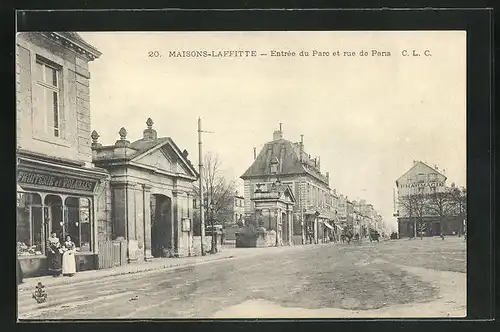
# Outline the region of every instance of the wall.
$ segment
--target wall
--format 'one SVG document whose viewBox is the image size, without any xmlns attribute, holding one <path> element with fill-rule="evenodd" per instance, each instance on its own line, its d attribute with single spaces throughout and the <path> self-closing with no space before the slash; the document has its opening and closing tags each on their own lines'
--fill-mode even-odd
<svg viewBox="0 0 500 332">
<path fill-rule="evenodd" d="M 17 35 L 16 58 L 17 114 L 17 146 L 23 149 L 52 156 L 90 163 L 91 159 L 90 138 L 89 81 L 88 62 L 74 52 L 59 45 L 38 33 L 21 33 Z M 62 66 L 62 84 L 60 94 L 60 106 L 61 116 L 60 121 L 61 137 L 40 133 L 40 121 L 35 121 L 34 116 L 32 91 L 35 83 L 31 78 L 35 68 L 37 54 L 57 64 Z"/>
<path fill-rule="evenodd" d="M 96 208 L 95 225 L 97 225 L 98 241 L 100 243 L 107 241 L 112 240 L 112 217 L 111 194 L 111 190 L 109 181 L 105 181 L 98 190 L 95 199 Z"/>
<path fill-rule="evenodd" d="M 194 236 L 193 239 L 191 252 L 192 252 L 194 256 L 200 256 L 201 254 L 201 236 Z M 206 252 L 210 251 L 212 238 L 211 236 L 205 236 L 204 242 L 204 246 L 205 252 Z"/>
</svg>

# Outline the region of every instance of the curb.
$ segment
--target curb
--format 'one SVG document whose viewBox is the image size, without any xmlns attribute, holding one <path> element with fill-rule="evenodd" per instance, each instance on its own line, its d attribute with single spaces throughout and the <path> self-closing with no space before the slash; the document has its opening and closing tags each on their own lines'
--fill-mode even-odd
<svg viewBox="0 0 500 332">
<path fill-rule="evenodd" d="M 165 270 L 174 270 L 179 268 L 188 267 L 193 267 L 206 264 L 210 262 L 228 260 L 236 258 L 237 257 L 233 255 L 229 255 L 231 256 L 217 257 L 212 259 L 204 260 L 197 262 L 192 262 L 184 264 L 182 263 L 145 267 L 140 269 L 128 271 L 117 271 L 107 274 L 100 276 L 89 276 L 82 279 L 66 279 L 58 280 L 57 282 L 45 284 L 47 286 L 58 286 L 72 284 L 76 284 L 91 281 L 97 278 L 101 279 L 120 276 L 154 271 Z M 18 292 L 23 291 L 30 290 L 37 285 L 33 282 L 32 284 L 18 285 Z M 93 271 L 99 271 L 98 269 Z"/>
</svg>

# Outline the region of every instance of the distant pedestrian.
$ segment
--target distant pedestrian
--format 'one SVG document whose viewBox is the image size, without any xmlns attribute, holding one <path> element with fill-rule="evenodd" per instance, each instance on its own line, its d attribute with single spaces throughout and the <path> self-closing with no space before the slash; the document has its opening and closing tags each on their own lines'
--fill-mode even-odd
<svg viewBox="0 0 500 332">
<path fill-rule="evenodd" d="M 47 246 L 48 250 L 48 264 L 49 268 L 48 269 L 50 274 L 54 277 L 59 277 L 62 272 L 62 248 L 58 237 L 55 231 L 48 240 Z"/>
</svg>

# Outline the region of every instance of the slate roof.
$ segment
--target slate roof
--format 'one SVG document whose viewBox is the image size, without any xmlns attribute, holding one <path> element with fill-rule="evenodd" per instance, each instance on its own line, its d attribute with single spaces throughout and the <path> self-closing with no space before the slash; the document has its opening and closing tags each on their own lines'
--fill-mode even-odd
<svg viewBox="0 0 500 332">
<path fill-rule="evenodd" d="M 281 175 L 291 175 L 308 174 L 327 185 L 329 185 L 327 178 L 314 167 L 314 162 L 303 152 L 302 163 L 300 159 L 300 143 L 294 143 L 288 140 L 282 138 L 266 143 L 257 157 L 249 168 L 244 173 L 240 178 L 245 179 L 264 177 L 274 175 L 271 173 L 270 162 L 274 159 L 281 160 L 282 167 L 279 173 Z"/>
</svg>

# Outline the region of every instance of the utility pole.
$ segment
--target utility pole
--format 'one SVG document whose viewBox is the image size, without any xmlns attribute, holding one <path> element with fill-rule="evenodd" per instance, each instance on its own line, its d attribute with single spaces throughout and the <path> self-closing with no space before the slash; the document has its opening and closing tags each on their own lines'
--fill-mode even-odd
<svg viewBox="0 0 500 332">
<path fill-rule="evenodd" d="M 204 244 L 205 232 L 205 218 L 204 211 L 203 178 L 202 180 L 203 174 L 203 163 L 202 144 L 201 135 L 202 131 L 201 122 L 201 117 L 198 120 L 198 134 L 199 156 L 199 193 L 200 193 L 199 197 L 200 203 L 200 225 L 201 229 L 200 233 L 201 237 L 201 256 L 205 256 Z"/>
</svg>

